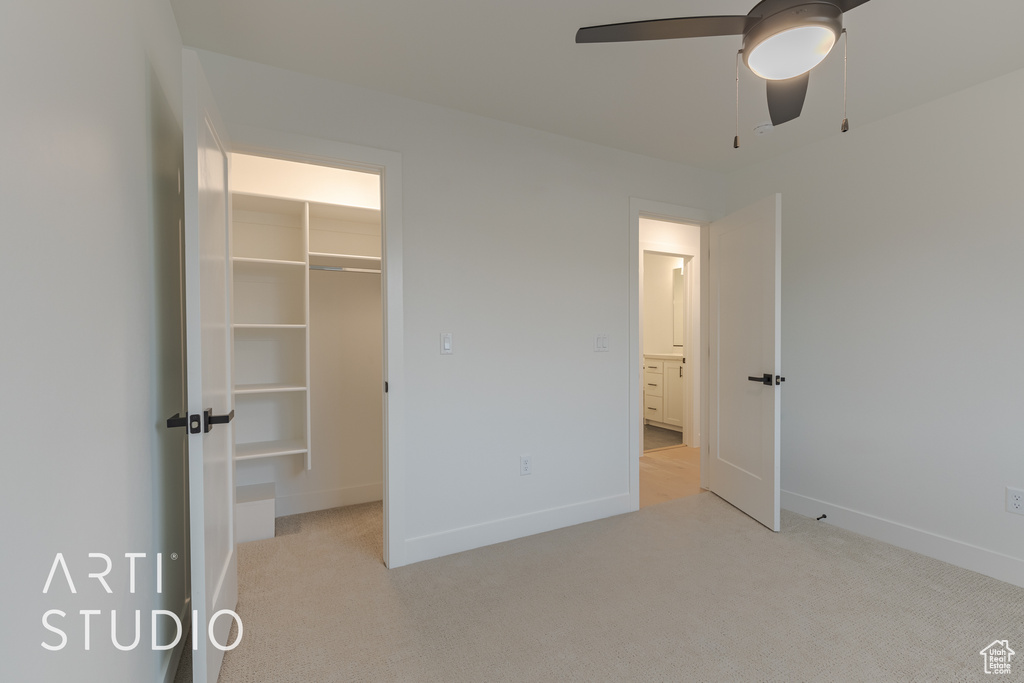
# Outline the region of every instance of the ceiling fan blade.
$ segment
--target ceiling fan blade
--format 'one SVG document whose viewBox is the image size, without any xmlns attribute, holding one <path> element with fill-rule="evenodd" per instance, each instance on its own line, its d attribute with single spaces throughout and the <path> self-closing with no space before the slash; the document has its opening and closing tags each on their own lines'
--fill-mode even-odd
<svg viewBox="0 0 1024 683">
<path fill-rule="evenodd" d="M 869 0 L 832 0 L 844 13 L 863 4 Z"/>
<path fill-rule="evenodd" d="M 731 35 L 743 35 L 748 19 L 746 16 L 704 16 L 629 22 L 580 28 L 576 35 L 576 43 L 589 43 L 652 40 Z"/>
<path fill-rule="evenodd" d="M 809 72 L 787 80 L 767 80 L 767 92 L 768 106 L 772 124 L 777 126 L 799 117 L 805 100 L 809 79 Z"/>
</svg>

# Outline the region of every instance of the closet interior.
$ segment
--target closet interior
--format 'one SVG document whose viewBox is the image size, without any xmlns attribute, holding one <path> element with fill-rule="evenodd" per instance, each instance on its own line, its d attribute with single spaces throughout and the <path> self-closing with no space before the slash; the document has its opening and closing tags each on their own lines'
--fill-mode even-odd
<svg viewBox="0 0 1024 683">
<path fill-rule="evenodd" d="M 374 174 L 235 153 L 232 158 L 232 225 L 231 229 L 236 483 L 236 542 L 273 537 L 275 517 L 383 499 L 383 332 L 381 274 L 382 260 L 380 178 Z"/>
</svg>

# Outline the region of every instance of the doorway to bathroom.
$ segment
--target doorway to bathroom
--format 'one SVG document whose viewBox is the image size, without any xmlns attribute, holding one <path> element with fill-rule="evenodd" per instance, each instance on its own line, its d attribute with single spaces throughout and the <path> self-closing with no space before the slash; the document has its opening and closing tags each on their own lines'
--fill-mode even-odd
<svg viewBox="0 0 1024 683">
<path fill-rule="evenodd" d="M 640 359 L 642 441 L 639 466 L 639 508 L 701 493 L 700 450 L 700 357 L 696 352 L 700 337 L 700 226 L 641 215 L 639 219 L 640 265 L 639 279 Z"/>
</svg>

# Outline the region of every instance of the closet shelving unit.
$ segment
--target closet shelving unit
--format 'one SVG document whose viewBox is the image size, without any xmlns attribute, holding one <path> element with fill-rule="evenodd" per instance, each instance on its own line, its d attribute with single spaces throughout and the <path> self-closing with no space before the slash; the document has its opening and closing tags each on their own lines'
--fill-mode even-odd
<svg viewBox="0 0 1024 683">
<path fill-rule="evenodd" d="M 310 421 L 308 360 L 309 356 L 307 250 L 308 207 L 305 202 L 237 193 L 233 197 L 232 241 L 235 371 L 234 396 L 237 416 L 235 460 L 244 461 L 290 455 L 305 455 L 305 467 L 310 470 L 312 462 L 309 446 Z"/>
<path fill-rule="evenodd" d="M 309 273 L 310 269 L 380 273 L 381 262 L 379 228 L 380 210 L 335 205 L 236 192 L 233 196 L 232 250 L 233 278 L 233 341 L 235 353 L 236 462 L 305 454 L 305 469 L 312 469 L 309 346 Z"/>
</svg>

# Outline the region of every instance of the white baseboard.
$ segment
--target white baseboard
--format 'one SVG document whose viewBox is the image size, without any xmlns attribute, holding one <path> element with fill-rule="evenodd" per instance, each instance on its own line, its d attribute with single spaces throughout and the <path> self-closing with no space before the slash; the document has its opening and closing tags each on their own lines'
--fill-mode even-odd
<svg viewBox="0 0 1024 683">
<path fill-rule="evenodd" d="M 276 517 L 291 515 L 382 500 L 383 496 L 383 483 L 376 483 L 367 485 L 303 493 L 277 497 L 275 513 Z"/>
<path fill-rule="evenodd" d="M 661 422 L 654 420 L 649 419 L 645 419 L 645 424 L 646 424 L 664 429 L 674 431 L 681 433 L 684 431 L 683 427 Z"/>
<path fill-rule="evenodd" d="M 1024 561 L 999 553 L 916 528 L 787 491 L 781 491 L 783 508 L 808 517 L 816 518 L 823 514 L 827 514 L 827 523 L 988 576 L 1024 588 Z"/>
<path fill-rule="evenodd" d="M 578 524 L 624 513 L 631 511 L 629 493 L 497 520 L 413 538 L 406 540 L 406 559 L 409 564 Z"/>
</svg>

